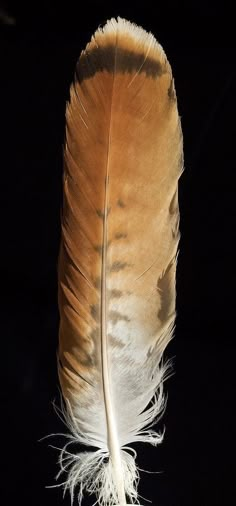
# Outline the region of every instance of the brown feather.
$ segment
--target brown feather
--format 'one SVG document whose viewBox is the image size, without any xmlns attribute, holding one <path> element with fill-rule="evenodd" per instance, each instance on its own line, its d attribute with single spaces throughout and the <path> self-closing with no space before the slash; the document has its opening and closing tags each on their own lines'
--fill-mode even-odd
<svg viewBox="0 0 236 506">
<path fill-rule="evenodd" d="M 59 298 L 60 316 L 59 375 L 64 398 L 68 400 L 73 413 L 77 413 L 77 397 L 84 406 L 90 402 L 88 390 L 94 379 L 104 385 L 104 368 L 108 367 L 107 378 L 112 389 L 112 367 L 109 362 L 110 349 L 130 349 L 138 367 L 145 363 L 143 359 L 155 348 L 161 356 L 171 336 L 168 330 L 173 324 L 175 316 L 175 284 L 176 256 L 179 238 L 179 218 L 177 185 L 182 169 L 182 135 L 171 68 L 161 47 L 152 36 L 137 28 L 131 29 L 129 23 L 110 21 L 104 30 L 98 30 L 80 57 L 66 113 L 66 141 L 64 159 L 64 196 L 61 246 L 59 264 Z M 107 402 L 105 390 L 104 424 L 109 425 Z"/>
</svg>

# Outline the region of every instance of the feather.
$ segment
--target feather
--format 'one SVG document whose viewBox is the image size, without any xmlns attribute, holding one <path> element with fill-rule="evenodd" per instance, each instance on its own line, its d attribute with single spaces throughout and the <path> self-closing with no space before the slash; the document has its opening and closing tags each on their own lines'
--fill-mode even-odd
<svg viewBox="0 0 236 506">
<path fill-rule="evenodd" d="M 102 29 L 98 29 L 79 58 L 66 112 L 66 138 L 64 154 L 62 233 L 59 261 L 59 299 L 60 321 L 59 352 L 59 379 L 65 403 L 65 416 L 71 435 L 60 456 L 61 469 L 59 473 L 66 472 L 65 490 L 69 489 L 73 498 L 76 485 L 80 503 L 85 491 L 96 494 L 98 503 L 105 506 L 138 502 L 137 486 L 139 477 L 135 459 L 136 451 L 128 445 L 141 441 L 156 445 L 161 442 L 163 435 L 155 432 L 152 427 L 162 413 L 164 407 L 163 382 L 168 366 L 163 363 L 163 353 L 172 336 L 175 317 L 175 283 L 176 259 L 179 237 L 179 217 L 177 187 L 182 168 L 182 135 L 171 68 L 162 48 L 151 34 L 124 19 L 110 19 Z M 82 443 L 88 447 L 86 451 L 73 454 L 68 445 L 75 442 Z"/>
</svg>

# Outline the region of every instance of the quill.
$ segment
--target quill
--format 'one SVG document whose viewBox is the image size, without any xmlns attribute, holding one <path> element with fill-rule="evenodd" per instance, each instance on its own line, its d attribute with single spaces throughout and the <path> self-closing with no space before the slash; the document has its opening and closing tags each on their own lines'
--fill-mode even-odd
<svg viewBox="0 0 236 506">
<path fill-rule="evenodd" d="M 76 485 L 80 503 L 85 491 L 96 494 L 98 502 L 103 506 L 138 502 L 138 472 L 135 459 L 136 451 L 128 445 L 141 441 L 157 444 L 161 442 L 162 435 L 155 432 L 152 427 L 164 409 L 163 381 L 168 366 L 163 363 L 163 353 L 172 336 L 175 317 L 175 282 L 176 260 L 179 237 L 179 218 L 177 186 L 182 169 L 182 136 L 171 69 L 162 48 L 151 34 L 123 19 L 110 19 L 102 29 L 98 29 L 79 58 L 66 112 L 66 138 L 64 154 L 62 233 L 59 260 L 59 295 L 60 327 L 58 361 L 60 383 L 65 403 L 65 416 L 71 435 L 60 456 L 61 472 L 66 472 L 65 490 L 69 489 L 73 500 Z M 68 445 L 76 441 L 91 447 L 73 455 Z"/>
</svg>

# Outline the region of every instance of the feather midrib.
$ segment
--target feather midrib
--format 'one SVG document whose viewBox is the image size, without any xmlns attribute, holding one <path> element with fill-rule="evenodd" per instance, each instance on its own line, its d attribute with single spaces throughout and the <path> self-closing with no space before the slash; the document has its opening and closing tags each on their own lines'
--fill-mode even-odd
<svg viewBox="0 0 236 506">
<path fill-rule="evenodd" d="M 117 41 L 116 39 L 114 66 L 114 70 L 112 87 L 110 113 L 106 169 L 104 207 L 103 230 L 102 258 L 101 277 L 101 344 L 102 366 L 102 376 L 106 417 L 107 424 L 108 446 L 114 474 L 114 480 L 116 484 L 118 498 L 120 506 L 126 506 L 126 501 L 123 476 L 120 447 L 117 428 L 113 406 L 111 388 L 109 375 L 108 356 L 107 327 L 107 250 L 108 228 L 108 214 L 109 192 L 109 180 L 110 158 L 111 138 L 113 101 L 117 51 Z"/>
</svg>

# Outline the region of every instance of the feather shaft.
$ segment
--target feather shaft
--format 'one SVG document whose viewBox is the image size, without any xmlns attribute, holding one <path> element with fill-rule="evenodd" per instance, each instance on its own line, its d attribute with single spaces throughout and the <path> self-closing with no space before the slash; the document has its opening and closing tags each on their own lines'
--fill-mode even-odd
<svg viewBox="0 0 236 506">
<path fill-rule="evenodd" d="M 108 443 L 109 452 L 114 472 L 114 477 L 116 482 L 118 499 L 120 506 L 126 506 L 126 501 L 122 468 L 120 447 L 112 402 L 110 389 L 107 342 L 107 302 L 106 298 L 107 288 L 107 281 L 106 277 L 107 265 L 107 247 L 108 205 L 109 170 L 109 148 L 108 150 L 107 173 L 106 172 L 105 189 L 104 218 L 103 225 L 103 236 L 102 259 L 102 288 L 101 317 L 101 328 L 102 337 L 101 335 L 102 353 L 102 374 L 104 394 L 104 399 L 107 423 Z M 108 145 L 110 145 L 110 127 L 109 130 L 109 141 Z"/>
</svg>

